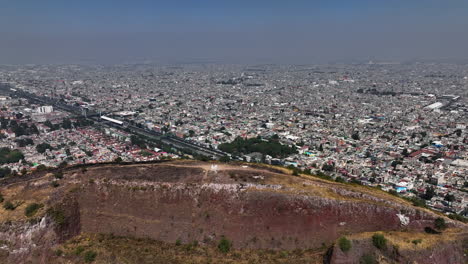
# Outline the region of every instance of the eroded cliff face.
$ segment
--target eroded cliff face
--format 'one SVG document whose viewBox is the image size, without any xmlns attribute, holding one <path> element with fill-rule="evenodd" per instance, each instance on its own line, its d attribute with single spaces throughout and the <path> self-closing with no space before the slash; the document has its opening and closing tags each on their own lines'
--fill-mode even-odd
<svg viewBox="0 0 468 264">
<path fill-rule="evenodd" d="M 405 202 L 377 190 L 328 182 L 310 177 L 300 177 L 284 174 L 279 171 L 241 166 L 178 161 L 169 163 L 137 165 L 109 165 L 90 167 L 86 169 L 68 169 L 59 187 L 47 193 L 45 204 L 48 209 L 37 222 L 15 221 L 11 229 L 4 223 L 0 232 L 0 239 L 7 242 L 1 247 L 10 263 L 21 263 L 16 260 L 35 260 L 31 263 L 47 263 L 47 259 L 53 258 L 50 248 L 80 233 L 99 233 L 141 238 L 146 238 L 173 243 L 177 240 L 187 243 L 197 241 L 204 245 L 215 245 L 223 235 L 233 242 L 234 248 L 271 249 L 298 249 L 315 248 L 331 244 L 340 236 L 364 232 L 381 231 L 420 231 L 427 226 L 432 226 L 437 215 L 429 211 L 416 208 Z M 45 184 L 47 176 L 31 179 L 20 188 L 15 182 L 15 190 L 7 199 L 35 198 L 30 193 L 40 193 L 41 188 L 52 188 Z M 450 226 L 465 229 L 465 225 L 446 219 Z M 4 188 L 14 188 L 9 185 Z"/>
<path fill-rule="evenodd" d="M 435 214 L 379 197 L 370 193 L 361 193 L 332 184 L 272 172 L 253 169 L 240 169 L 228 166 L 215 170 L 210 168 L 194 167 L 184 169 L 182 165 L 172 168 L 170 173 L 165 173 L 169 164 L 161 168 L 138 168 L 138 173 L 127 167 L 127 173 L 115 173 L 114 169 L 104 168 L 94 171 L 101 177 L 85 184 L 76 194 L 80 206 L 81 226 L 84 232 L 102 232 L 125 236 L 148 237 L 168 242 L 173 242 L 179 239 L 185 242 L 196 241 L 218 241 L 222 235 L 231 239 L 236 247 L 286 249 L 319 247 L 330 243 L 343 234 L 383 230 L 421 230 L 426 226 L 432 226 Z M 408 220 L 402 221 L 402 217 Z"/>
<path fill-rule="evenodd" d="M 12 263 L 26 263 L 27 261 L 31 261 L 31 253 L 41 249 L 43 245 L 47 244 L 49 245 L 53 244 L 56 239 L 55 234 L 52 229 L 50 223 L 46 217 L 42 217 L 36 222 L 15 222 L 3 223 L 0 227 L 0 240 L 2 244 L 0 248 L 1 256 L 6 260 Z M 38 261 L 44 261 L 42 259 Z"/>
<path fill-rule="evenodd" d="M 32 264 L 49 263 L 53 263 L 54 255 L 53 248 L 57 245 L 79 234 L 81 226 L 80 222 L 79 207 L 75 200 L 68 197 L 50 207 L 47 214 L 43 213 L 35 217 L 22 220 L 12 221 L 8 220 L 0 224 L 0 263 L 13 263 L 17 264 L 26 263 Z"/>
<path fill-rule="evenodd" d="M 111 181 L 105 182 L 97 181 L 83 188 L 81 192 L 76 192 L 80 209 L 82 231 L 93 233 L 101 232 L 124 236 L 148 237 L 168 242 L 173 242 L 180 238 L 183 242 L 198 241 L 218 241 L 222 235 L 231 239 L 236 247 L 285 249 L 304 248 L 315 248 L 333 241 L 342 234 L 357 232 L 383 230 L 398 230 L 402 228 L 421 228 L 432 223 L 432 215 L 402 207 L 386 207 L 374 202 L 338 200 L 321 197 L 279 192 L 261 185 L 243 189 L 239 184 L 229 184 L 143 183 Z M 410 224 L 406 227 L 402 225 L 397 215 L 403 211 L 410 220 Z"/>
</svg>

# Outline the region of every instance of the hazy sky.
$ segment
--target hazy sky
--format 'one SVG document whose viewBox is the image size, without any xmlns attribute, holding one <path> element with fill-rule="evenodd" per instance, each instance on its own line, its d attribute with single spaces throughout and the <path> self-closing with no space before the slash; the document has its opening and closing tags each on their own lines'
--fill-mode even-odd
<svg viewBox="0 0 468 264">
<path fill-rule="evenodd" d="M 345 0 L 341 1 L 299 0 L 217 0 L 163 1 L 125 0 L 0 0 L 0 64 L 47 63 L 112 63 L 145 61 L 170 62 L 212 61 L 234 63 L 309 63 L 374 59 L 388 60 L 464 58 L 468 60 L 468 0 Z"/>
</svg>

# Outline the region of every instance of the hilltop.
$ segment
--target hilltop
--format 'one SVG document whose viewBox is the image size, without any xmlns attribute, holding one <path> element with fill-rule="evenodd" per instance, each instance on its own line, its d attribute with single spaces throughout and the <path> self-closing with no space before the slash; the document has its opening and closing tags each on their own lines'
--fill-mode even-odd
<svg viewBox="0 0 468 264">
<path fill-rule="evenodd" d="M 353 263 L 368 255 L 383 262 L 395 262 L 420 261 L 432 256 L 428 263 L 462 263 L 466 261 L 466 225 L 423 208 L 415 207 L 409 202 L 376 189 L 362 186 L 332 182 L 306 175 L 294 176 L 286 169 L 250 164 L 231 164 L 179 160 L 145 164 L 105 164 L 67 168 L 38 172 L 22 177 L 5 179 L 0 184 L 4 201 L 0 210 L 0 260 L 4 263 L 82 263 L 86 261 L 98 263 L 287 263 Z M 373 248 L 371 236 L 376 233 L 383 234 L 387 243 L 384 249 Z M 345 236 L 352 246 L 347 250 L 342 250 L 337 240 Z M 446 226 L 439 229 L 436 219 L 442 219 Z M 424 231 L 431 230 L 439 234 L 428 234 Z M 7 202 L 14 207 L 6 207 Z"/>
</svg>

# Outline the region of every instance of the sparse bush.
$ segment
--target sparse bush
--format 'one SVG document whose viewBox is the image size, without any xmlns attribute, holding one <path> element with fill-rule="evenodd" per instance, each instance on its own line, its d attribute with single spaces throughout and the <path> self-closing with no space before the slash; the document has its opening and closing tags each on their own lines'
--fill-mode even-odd
<svg viewBox="0 0 468 264">
<path fill-rule="evenodd" d="M 219 161 L 221 162 L 225 162 L 225 163 L 230 161 L 232 159 L 228 156 L 224 156 L 220 158 Z"/>
<path fill-rule="evenodd" d="M 408 200 L 411 201 L 414 206 L 423 207 L 423 208 L 426 207 L 426 203 L 425 200 L 421 199 L 422 198 L 413 197 Z"/>
<path fill-rule="evenodd" d="M 60 168 L 64 168 L 69 164 L 65 161 L 62 161 L 58 166 Z M 67 150 L 69 151 L 68 148 Z"/>
<path fill-rule="evenodd" d="M 300 249 L 294 249 L 292 253 L 297 256 L 302 257 L 304 254 L 304 250 Z"/>
<path fill-rule="evenodd" d="M 56 181 L 52 181 L 51 184 L 51 186 L 55 188 L 59 186 L 60 184 Z"/>
<path fill-rule="evenodd" d="M 447 228 L 447 225 L 444 218 L 439 217 L 435 219 L 434 224 L 435 228 L 439 230 L 443 230 Z"/>
<path fill-rule="evenodd" d="M 94 261 L 97 255 L 97 253 L 93 251 L 89 250 L 90 251 L 86 251 L 84 255 L 84 260 L 86 263 L 90 263 Z"/>
<path fill-rule="evenodd" d="M 330 176 L 326 174 L 321 171 L 317 170 L 319 171 L 316 171 L 316 176 L 319 178 L 327 180 L 333 181 L 333 178 Z"/>
<path fill-rule="evenodd" d="M 77 246 L 79 247 L 75 248 L 74 253 L 76 255 L 80 255 L 85 250 L 83 246 L 79 245 L 81 246 Z"/>
<path fill-rule="evenodd" d="M 426 233 L 431 234 L 440 234 L 440 232 L 439 232 L 434 229 L 430 227 L 425 227 L 424 230 Z"/>
<path fill-rule="evenodd" d="M 185 245 L 184 244 L 183 249 L 188 252 L 192 251 L 193 247 L 194 248 L 193 244 L 190 243 Z"/>
<path fill-rule="evenodd" d="M 230 251 L 232 245 L 230 241 L 223 236 L 222 237 L 218 245 L 218 249 L 223 253 L 226 253 Z"/>
<path fill-rule="evenodd" d="M 351 248 L 352 244 L 351 246 L 351 241 L 345 237 L 342 237 L 338 240 L 338 244 L 340 248 L 343 252 L 348 252 Z"/>
<path fill-rule="evenodd" d="M 182 244 L 180 239 L 177 239 L 175 243 L 176 246 L 180 246 Z"/>
<path fill-rule="evenodd" d="M 363 264 L 378 264 L 378 263 L 374 255 L 370 254 L 366 254 L 364 255 L 360 258 L 360 262 L 358 263 Z"/>
<path fill-rule="evenodd" d="M 5 210 L 11 210 L 11 211 L 16 209 L 16 206 L 10 201 L 6 201 L 8 202 L 5 202 L 3 206 Z"/>
<path fill-rule="evenodd" d="M 451 219 L 463 222 L 463 223 L 467 223 L 468 222 L 468 218 L 462 216 L 458 214 L 450 214 L 448 217 Z M 1 203 L 1 199 L 0 197 L 0 201 Z"/>
<path fill-rule="evenodd" d="M 57 179 L 62 179 L 63 177 L 63 172 L 61 171 L 56 172 L 54 173 L 54 177 Z"/>
<path fill-rule="evenodd" d="M 3 177 L 11 176 L 11 169 L 7 167 L 2 167 L 4 168 L 0 168 L 0 178 L 5 178 Z"/>
<path fill-rule="evenodd" d="M 48 170 L 47 166 L 46 166 L 42 164 L 41 164 L 36 167 L 36 171 L 44 171 Z"/>
<path fill-rule="evenodd" d="M 422 241 L 422 239 L 416 239 L 411 242 L 415 245 L 416 245 L 421 243 Z"/>
<path fill-rule="evenodd" d="M 54 250 L 56 251 L 54 252 L 56 256 L 62 256 L 63 255 L 63 251 L 60 249 L 56 249 L 58 250 Z"/>
<path fill-rule="evenodd" d="M 2 194 L 0 192 L 0 202 L 1 204 L 4 200 L 4 198 Z"/>
<path fill-rule="evenodd" d="M 27 217 L 31 217 L 35 215 L 38 210 L 43 206 L 42 204 L 32 203 L 33 204 L 29 204 L 25 209 L 25 214 Z"/>
<path fill-rule="evenodd" d="M 335 181 L 339 183 L 344 183 L 345 181 L 343 178 L 338 176 L 338 177 L 335 178 Z"/>
<path fill-rule="evenodd" d="M 65 215 L 62 210 L 51 208 L 50 207 L 47 211 L 47 215 L 48 215 L 52 218 L 55 223 L 59 225 L 63 225 L 66 223 L 66 219 Z"/>
<path fill-rule="evenodd" d="M 289 256 L 288 252 L 283 250 L 284 251 L 280 251 L 279 256 L 282 258 L 287 258 Z"/>
<path fill-rule="evenodd" d="M 360 180 L 356 179 L 352 179 L 350 182 L 350 183 L 360 185 L 362 185 L 362 182 Z"/>
<path fill-rule="evenodd" d="M 383 236 L 385 235 L 379 234 L 374 234 L 372 237 L 372 241 L 374 246 L 379 249 L 385 249 L 387 244 L 387 239 Z"/>
</svg>

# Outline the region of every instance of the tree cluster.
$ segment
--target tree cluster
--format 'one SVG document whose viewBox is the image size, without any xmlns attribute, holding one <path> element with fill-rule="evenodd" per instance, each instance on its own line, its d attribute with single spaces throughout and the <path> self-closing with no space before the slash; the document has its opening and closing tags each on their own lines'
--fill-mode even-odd
<svg viewBox="0 0 468 264">
<path fill-rule="evenodd" d="M 17 137 L 25 135 L 39 134 L 39 132 L 35 124 L 28 125 L 27 123 L 18 123 L 17 121 L 13 120 L 8 120 L 3 117 L 0 117 L 0 127 L 3 129 L 10 129 L 14 132 Z"/>
<path fill-rule="evenodd" d="M 48 120 L 43 124 L 48 127 L 53 131 L 53 130 L 57 130 L 61 128 L 65 129 L 69 129 L 88 126 L 92 125 L 95 123 L 91 120 L 89 120 L 82 117 L 78 117 L 73 123 L 70 119 L 66 118 L 62 120 L 62 123 L 58 124 L 54 124 Z"/>
<path fill-rule="evenodd" d="M 11 169 L 7 167 L 2 167 L 4 168 L 0 168 L 0 178 L 3 178 L 9 176 L 11 173 Z"/>
<path fill-rule="evenodd" d="M 131 143 L 134 145 L 136 145 L 140 147 L 141 148 L 146 148 L 146 144 L 144 139 L 140 138 L 139 136 L 133 135 L 129 138 L 131 139 Z"/>
<path fill-rule="evenodd" d="M 0 148 L 0 164 L 15 163 L 25 158 L 21 151 L 16 149 L 12 150 L 8 148 L 4 147 L 5 148 Z"/>
<path fill-rule="evenodd" d="M 32 139 L 30 138 L 25 138 L 21 139 L 18 139 L 14 141 L 17 143 L 18 147 L 24 147 L 28 145 L 34 145 L 34 143 Z"/>
<path fill-rule="evenodd" d="M 51 145 L 47 143 L 41 143 L 42 144 L 38 144 L 36 147 L 37 152 L 42 154 L 43 153 L 48 149 L 51 150 L 53 149 Z"/>
<path fill-rule="evenodd" d="M 322 169 L 323 171 L 332 172 L 335 170 L 335 165 L 333 164 L 324 164 L 322 167 Z"/>
<path fill-rule="evenodd" d="M 269 155 L 276 158 L 283 158 L 288 156 L 297 152 L 295 148 L 284 145 L 281 144 L 277 139 L 273 137 L 269 139 L 263 139 L 259 137 L 256 138 L 244 139 L 238 136 L 233 142 L 220 144 L 218 148 L 223 151 L 236 155 L 246 154 L 254 152 L 258 152 L 264 155 Z"/>
</svg>

